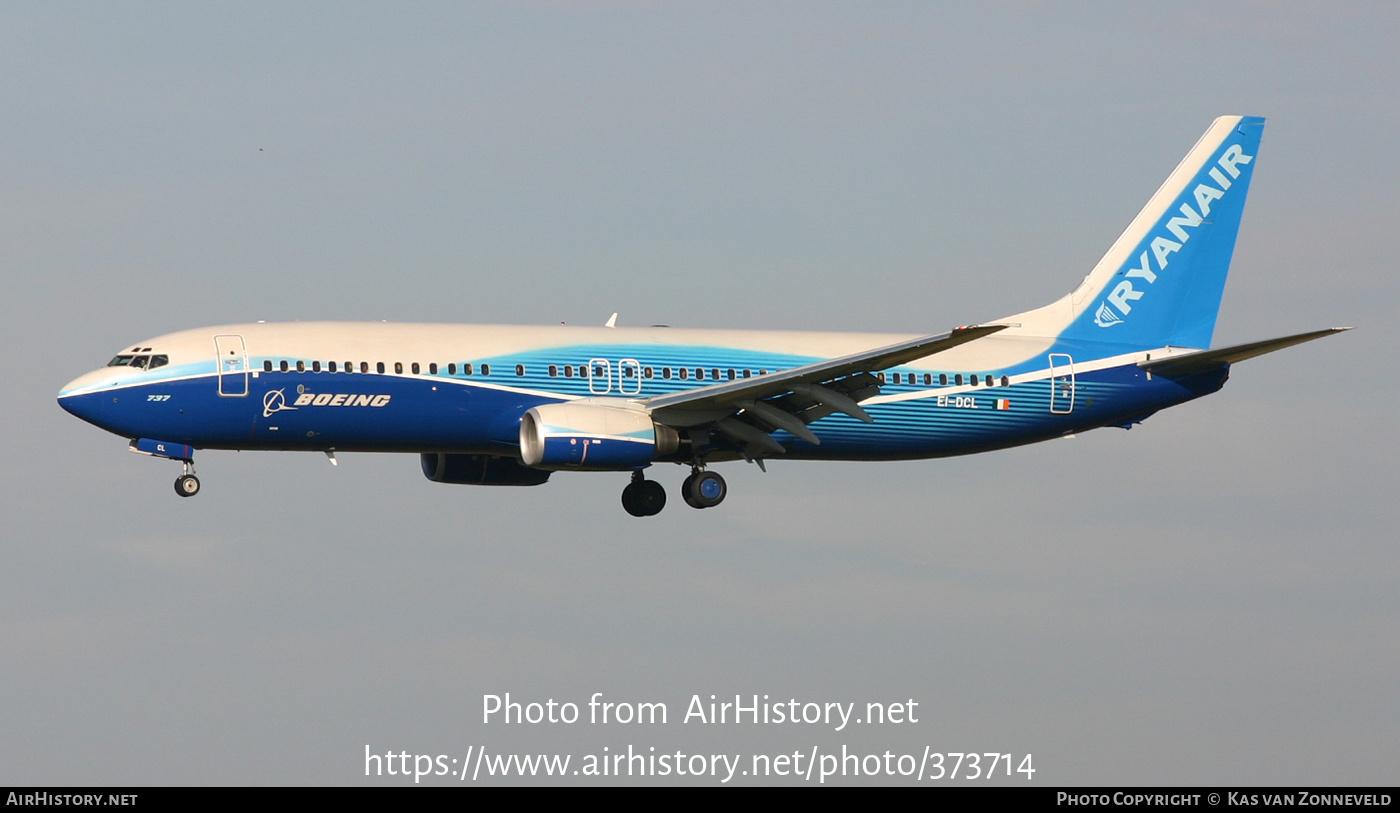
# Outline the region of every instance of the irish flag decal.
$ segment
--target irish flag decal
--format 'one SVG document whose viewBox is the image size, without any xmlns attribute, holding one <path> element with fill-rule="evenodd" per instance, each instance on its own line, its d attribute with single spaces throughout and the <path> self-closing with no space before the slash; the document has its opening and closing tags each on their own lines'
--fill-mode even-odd
<svg viewBox="0 0 1400 813">
<path fill-rule="evenodd" d="M 1011 406 L 1011 403 L 1009 399 L 996 399 L 995 404 L 996 410 L 1010 410 Z"/>
</svg>

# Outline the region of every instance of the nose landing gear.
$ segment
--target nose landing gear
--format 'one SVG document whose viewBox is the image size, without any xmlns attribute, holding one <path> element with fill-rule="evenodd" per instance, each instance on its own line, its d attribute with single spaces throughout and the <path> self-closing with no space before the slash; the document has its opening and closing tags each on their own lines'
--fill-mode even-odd
<svg viewBox="0 0 1400 813">
<path fill-rule="evenodd" d="M 129 451 L 134 453 L 161 458 L 181 461 L 184 473 L 175 480 L 174 487 L 177 494 L 182 497 L 192 497 L 200 492 L 200 482 L 194 473 L 193 456 L 195 450 L 193 446 L 175 442 L 144 438 L 130 440 Z"/>
<path fill-rule="evenodd" d="M 189 497 L 194 496 L 200 491 L 200 483 L 197 477 L 193 475 L 182 475 L 176 479 L 174 486 L 176 493 L 182 497 Z"/>
<path fill-rule="evenodd" d="M 200 482 L 193 472 L 192 462 L 189 460 L 184 460 L 184 473 L 175 480 L 174 487 L 177 494 L 182 497 L 192 497 L 199 493 L 201 487 Z"/>
</svg>

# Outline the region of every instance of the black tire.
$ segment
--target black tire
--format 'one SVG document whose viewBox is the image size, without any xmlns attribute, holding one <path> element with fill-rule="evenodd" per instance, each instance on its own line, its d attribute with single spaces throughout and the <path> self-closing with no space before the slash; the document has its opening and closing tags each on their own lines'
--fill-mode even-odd
<svg viewBox="0 0 1400 813">
<path fill-rule="evenodd" d="M 683 487 L 687 503 L 697 508 L 707 508 L 716 506 L 722 502 L 727 495 L 727 485 L 722 477 L 717 473 L 709 471 L 702 471 L 691 475 L 685 482 Z"/>
<path fill-rule="evenodd" d="M 658 482 L 650 480 L 643 480 L 637 484 L 637 501 L 644 511 L 644 516 L 653 516 L 660 513 L 666 505 L 667 497 L 664 487 Z"/>
<path fill-rule="evenodd" d="M 198 478 L 193 475 L 182 475 L 175 480 L 174 487 L 177 494 L 182 497 L 192 497 L 199 493 L 200 485 Z"/>
<path fill-rule="evenodd" d="M 640 517 L 647 516 L 645 505 L 643 501 L 639 487 L 639 483 L 631 483 L 623 489 L 621 497 L 622 504 L 627 513 L 635 517 Z"/>
<path fill-rule="evenodd" d="M 692 473 L 683 482 L 681 488 L 681 494 L 687 505 L 698 509 L 706 507 L 695 502 L 693 484 L 699 473 Z"/>
</svg>

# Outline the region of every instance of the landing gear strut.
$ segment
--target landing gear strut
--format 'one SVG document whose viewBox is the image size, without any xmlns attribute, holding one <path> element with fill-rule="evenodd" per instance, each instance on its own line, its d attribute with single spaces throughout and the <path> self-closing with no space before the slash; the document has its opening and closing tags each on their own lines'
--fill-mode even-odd
<svg viewBox="0 0 1400 813">
<path fill-rule="evenodd" d="M 646 479 L 640 470 L 633 471 L 631 483 L 623 489 L 621 500 L 624 508 L 630 515 L 637 517 L 653 516 L 661 512 L 666 503 L 665 489 L 658 482 Z"/>
<path fill-rule="evenodd" d="M 687 504 L 698 509 L 713 507 L 721 503 L 727 494 L 727 486 L 724 479 L 716 472 L 695 468 L 682 484 L 681 493 Z"/>
<path fill-rule="evenodd" d="M 184 459 L 184 473 L 175 480 L 174 487 L 177 494 L 182 497 L 192 497 L 200 492 L 200 482 L 194 473 L 192 461 Z"/>
</svg>

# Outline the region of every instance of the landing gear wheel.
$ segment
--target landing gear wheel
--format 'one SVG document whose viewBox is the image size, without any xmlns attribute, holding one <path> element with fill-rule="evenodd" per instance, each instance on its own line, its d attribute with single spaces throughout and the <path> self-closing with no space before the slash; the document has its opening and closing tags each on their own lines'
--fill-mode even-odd
<svg viewBox="0 0 1400 813">
<path fill-rule="evenodd" d="M 684 501 L 693 508 L 699 509 L 704 507 L 694 501 L 693 492 L 694 481 L 700 472 L 697 471 L 688 476 L 683 482 L 680 490 Z"/>
<path fill-rule="evenodd" d="M 695 508 L 702 509 L 716 506 L 722 502 L 727 494 L 727 486 L 723 478 L 717 473 L 709 471 L 696 471 L 686 478 L 682 486 L 682 493 L 687 504 Z"/>
<path fill-rule="evenodd" d="M 624 508 L 630 515 L 638 517 L 652 516 L 658 514 L 664 507 L 666 503 L 666 495 L 665 490 L 659 482 L 636 478 L 622 492 L 622 503 Z"/>
<path fill-rule="evenodd" d="M 639 497 L 637 484 L 633 483 L 625 487 L 621 496 L 621 501 L 624 508 L 629 515 L 636 517 L 646 516 L 645 509 L 642 505 Z"/>
<path fill-rule="evenodd" d="M 644 507 L 644 516 L 652 516 L 660 513 L 665 507 L 667 497 L 664 487 L 658 482 L 650 480 L 645 480 L 637 485 L 638 502 Z"/>
<path fill-rule="evenodd" d="M 192 474 L 186 474 L 179 477 L 175 480 L 174 486 L 176 493 L 182 497 L 192 497 L 199 493 L 200 489 L 200 483 L 197 477 Z"/>
</svg>

